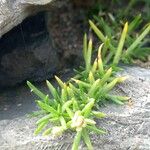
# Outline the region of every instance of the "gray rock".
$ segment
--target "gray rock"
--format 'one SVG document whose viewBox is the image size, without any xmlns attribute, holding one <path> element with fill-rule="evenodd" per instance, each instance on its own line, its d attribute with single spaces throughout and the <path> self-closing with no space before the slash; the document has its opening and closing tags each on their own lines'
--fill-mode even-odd
<svg viewBox="0 0 150 150">
<path fill-rule="evenodd" d="M 113 104 L 108 105 L 101 108 L 101 112 L 105 112 L 109 115 L 105 119 L 97 120 L 97 126 L 105 129 L 109 132 L 104 135 L 91 135 L 94 147 L 94 149 L 99 150 L 150 150 L 150 86 L 150 70 L 137 67 L 124 67 L 124 71 L 117 75 L 128 75 L 129 77 L 125 83 L 121 84 L 116 88 L 116 92 L 131 97 L 132 103 L 121 106 Z M 13 91 L 8 91 L 4 93 L 0 96 L 0 149 L 5 150 L 27 150 L 61 149 L 71 149 L 71 144 L 74 134 L 68 133 L 57 139 L 53 139 L 52 137 L 33 136 L 33 131 L 35 128 L 35 123 L 36 119 L 31 119 L 27 118 L 24 114 L 36 109 L 32 99 L 33 98 L 28 91 L 24 87 L 20 88 Z M 38 85 L 42 90 L 47 91 L 42 85 Z M 83 144 L 79 149 L 86 149 Z M 11 106 L 12 100 L 15 102 Z M 17 105 L 21 103 L 23 105 Z"/>
<path fill-rule="evenodd" d="M 53 1 L 51 0 L 1 0 L 0 3 L 0 37 L 14 27 L 19 24 L 27 17 L 34 14 L 34 13 L 42 10 L 45 4 L 46 5 Z M 40 6 L 42 7 L 39 7 Z"/>
<path fill-rule="evenodd" d="M 58 68 L 58 58 L 55 50 L 50 43 L 51 42 L 47 39 L 49 38 L 44 38 L 44 39 L 37 41 L 30 46 L 28 46 L 28 49 L 24 49 L 24 47 L 20 47 L 15 49 L 11 52 L 5 54 L 1 57 L 0 66 L 1 64 L 0 73 L 0 87 L 9 87 L 30 79 L 30 80 L 35 81 L 40 81 L 47 78 L 51 77 L 55 73 Z"/>
<path fill-rule="evenodd" d="M 80 64 L 81 60 L 82 39 L 84 26 L 81 25 L 83 20 L 84 20 L 85 14 L 83 10 L 74 8 L 72 1 L 68 0 L 63 1 L 57 0 L 49 5 L 41 6 L 47 3 L 40 3 L 40 1 L 26 1 L 22 2 L 18 1 L 11 1 L 7 2 L 7 5 L 11 6 L 13 12 L 17 6 L 23 9 L 27 7 L 27 13 L 32 12 L 32 15 L 37 11 L 30 11 L 33 10 L 38 9 L 38 11 L 45 10 L 34 15 L 27 18 L 21 23 L 15 27 L 10 31 L 3 35 L 0 41 L 0 88 L 13 86 L 19 83 L 21 83 L 27 80 L 38 81 L 44 80 L 51 77 L 59 68 L 64 68 L 71 67 L 75 65 Z M 14 25 L 12 20 L 10 23 Z M 4 16 L 8 14 L 10 13 L 5 13 Z M 1 31 L 3 32 L 5 26 Z M 33 5 L 28 6 L 32 3 Z M 34 7 L 38 4 L 39 6 Z M 22 14 L 18 16 L 19 18 Z M 24 19 L 20 20 L 20 22 Z"/>
</svg>

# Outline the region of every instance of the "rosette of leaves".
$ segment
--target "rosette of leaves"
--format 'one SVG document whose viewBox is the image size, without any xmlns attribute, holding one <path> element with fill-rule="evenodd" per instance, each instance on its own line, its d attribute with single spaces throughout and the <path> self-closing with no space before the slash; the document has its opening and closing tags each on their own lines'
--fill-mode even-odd
<svg viewBox="0 0 150 150">
<path fill-rule="evenodd" d="M 128 97 L 120 96 L 115 95 L 111 94 L 112 89 L 119 83 L 123 82 L 127 77 L 115 77 L 114 74 L 115 70 L 113 69 L 116 67 L 120 60 L 123 44 L 125 40 L 126 32 L 128 24 L 126 24 L 123 31 L 116 54 L 110 53 L 110 56 L 105 59 L 104 51 L 107 57 L 107 49 L 109 46 L 105 43 L 99 47 L 96 59 L 92 63 L 92 51 L 93 47 L 91 38 L 88 43 L 86 33 L 84 37 L 83 48 L 83 54 L 85 63 L 85 67 L 81 67 L 81 71 L 77 71 L 77 73 L 75 77 L 71 79 L 71 82 L 65 83 L 60 79 L 56 75 L 55 77 L 59 85 L 59 88 L 55 88 L 49 81 L 46 81 L 48 87 L 50 92 L 50 96 L 45 94 L 39 90 L 32 84 L 28 80 L 27 83 L 31 90 L 33 92 L 40 98 L 36 102 L 40 109 L 36 114 L 38 114 L 42 117 L 36 122 L 37 128 L 35 131 L 35 135 L 43 131 L 43 135 L 51 134 L 54 136 L 59 136 L 63 134 L 67 130 L 71 130 L 76 132 L 76 136 L 75 136 L 72 149 L 77 150 L 79 146 L 81 140 L 83 140 L 89 149 L 93 149 L 90 139 L 89 134 L 91 132 L 102 133 L 106 133 L 102 129 L 98 129 L 95 124 L 97 123 L 93 120 L 96 118 L 101 118 L 106 117 L 104 113 L 97 111 L 99 107 L 99 102 L 103 103 L 107 100 L 111 100 L 118 104 L 124 104 L 125 101 L 129 99 Z M 107 64 L 108 60 L 107 59 L 112 57 L 114 56 L 113 64 Z"/>
<path fill-rule="evenodd" d="M 73 82 L 65 83 L 60 79 L 56 75 L 55 77 L 60 87 L 61 88 L 56 88 L 48 81 L 46 81 L 51 96 L 45 94 L 39 90 L 32 84 L 28 80 L 27 83 L 29 87 L 30 87 L 31 91 L 35 93 L 40 99 L 35 101 L 41 110 L 35 114 L 39 114 L 41 117 L 36 123 L 37 127 L 34 134 L 38 134 L 43 131 L 43 135 L 47 135 L 50 134 L 56 137 L 61 135 L 67 130 L 77 131 L 75 136 L 72 149 L 77 150 L 79 146 L 81 140 L 83 140 L 89 149 L 93 149 L 92 146 L 89 135 L 90 132 L 105 133 L 102 129 L 98 129 L 95 125 L 97 123 L 93 120 L 96 118 L 101 118 L 106 117 L 104 113 L 96 111 L 98 107 L 98 103 L 107 100 L 111 100 L 119 104 L 123 104 L 128 98 L 126 97 L 114 95 L 110 94 L 110 92 L 114 87 L 118 83 L 123 82 L 125 78 L 123 77 L 116 77 L 115 79 L 112 73 L 112 68 L 107 69 L 103 64 L 101 56 L 101 51 L 102 45 L 100 46 L 98 51 L 98 55 L 93 64 L 91 63 L 92 51 L 92 42 L 90 39 L 88 46 L 89 48 L 83 51 L 85 60 L 85 70 L 83 70 L 83 74 L 79 74 L 80 77 L 77 79 L 72 78 Z"/>
<path fill-rule="evenodd" d="M 119 104 L 123 104 L 127 99 L 128 101 L 129 97 L 119 96 L 110 94 L 113 88 L 118 84 L 122 82 L 127 78 L 125 77 L 115 77 L 114 74 L 117 71 L 114 71 L 114 66 L 113 68 L 108 66 L 103 63 L 101 51 L 102 51 L 103 44 L 99 47 L 96 59 L 92 63 L 92 40 L 90 39 L 88 43 L 87 41 L 87 37 L 85 33 L 84 39 L 83 53 L 85 63 L 85 67 L 80 68 L 83 70 L 78 71 L 76 70 L 77 75 L 72 78 L 71 80 L 75 82 L 77 84 L 75 86 L 71 84 L 71 81 L 69 84 L 74 90 L 74 95 L 75 93 L 79 100 L 80 99 L 85 99 L 86 96 L 93 98 L 97 101 L 97 103 L 101 102 L 102 103 L 107 100 L 111 100 L 116 103 Z"/>
<path fill-rule="evenodd" d="M 92 29 L 95 33 L 100 41 L 105 45 L 102 51 L 102 58 L 103 58 L 107 61 L 104 61 L 106 65 L 107 64 L 109 63 L 115 65 L 116 67 L 121 60 L 124 63 L 131 63 L 135 60 L 133 59 L 140 59 L 146 61 L 148 57 L 150 54 L 150 47 L 148 46 L 149 38 L 146 38 L 146 37 L 150 32 L 150 24 L 145 25 L 145 27 L 139 33 L 135 32 L 136 30 L 140 25 L 142 21 L 141 16 L 142 15 L 137 15 L 134 20 L 128 25 L 128 23 L 125 23 L 123 30 L 120 37 L 120 40 L 118 35 L 120 35 L 119 31 L 114 30 L 116 29 L 120 29 L 120 28 L 117 23 L 111 25 L 107 22 L 101 17 L 94 16 L 94 18 L 96 21 L 97 25 L 92 21 L 90 19 L 89 23 Z M 115 23 L 115 18 L 114 21 Z"/>
<path fill-rule="evenodd" d="M 102 129 L 98 129 L 95 125 L 97 123 L 93 120 L 96 118 L 102 118 L 106 116 L 104 113 L 100 112 L 94 110 L 95 103 L 95 99 L 89 97 L 84 95 L 85 100 L 79 99 L 78 100 L 75 93 L 78 89 L 75 92 L 74 90 L 75 87 L 71 84 L 67 85 L 61 81 L 57 76 L 56 79 L 58 82 L 61 88 L 61 90 L 57 90 L 49 81 L 46 81 L 51 94 L 51 97 L 50 97 L 39 90 L 32 84 L 28 81 L 27 82 L 27 83 L 33 93 L 34 92 L 40 99 L 41 100 L 36 100 L 36 102 L 40 109 L 38 113 L 42 117 L 36 122 L 37 126 L 36 131 L 35 129 L 35 134 L 40 134 L 38 133 L 43 132 L 43 135 L 47 135 L 51 134 L 55 137 L 62 135 L 66 130 L 71 130 L 76 132 L 76 136 L 75 136 L 72 148 L 72 150 L 77 150 L 79 146 L 81 139 L 83 139 L 89 150 L 93 149 L 90 139 L 89 134 L 92 131 L 101 134 L 106 132 Z M 83 93 L 79 93 L 76 95 L 81 94 L 81 98 Z"/>
</svg>

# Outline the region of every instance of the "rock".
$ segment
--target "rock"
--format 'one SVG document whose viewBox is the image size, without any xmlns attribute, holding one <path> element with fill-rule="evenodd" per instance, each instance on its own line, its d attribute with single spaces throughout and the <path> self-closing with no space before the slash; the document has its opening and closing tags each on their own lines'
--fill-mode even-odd
<svg viewBox="0 0 150 150">
<path fill-rule="evenodd" d="M 45 80 L 55 74 L 60 67 L 62 71 L 65 68 L 72 67 L 76 65 L 79 65 L 82 59 L 82 53 L 81 53 L 83 37 L 83 33 L 86 29 L 84 24 L 85 16 L 84 10 L 76 8 L 70 0 L 60 1 L 58 0 L 48 6 L 44 6 L 34 7 L 34 5 L 29 7 L 27 11 L 33 10 L 39 8 L 38 12 L 42 9 L 46 11 L 43 11 L 34 15 L 33 16 L 33 12 L 37 11 L 32 11 L 32 16 L 28 17 L 24 21 L 2 36 L 0 40 L 0 88 L 13 86 L 19 83 L 21 83 L 27 80 L 38 81 Z M 18 1 L 14 1 L 9 5 L 13 7 L 13 3 L 19 3 Z M 29 5 L 23 5 L 24 7 Z"/>
<path fill-rule="evenodd" d="M 43 12 L 38 14 L 23 21 L 23 23 L 16 27 L 12 30 L 3 36 L 0 40 L 1 45 L 0 46 L 1 51 L 0 52 L 0 86 L 1 88 L 13 86 L 19 83 L 21 83 L 27 80 L 38 81 L 44 80 L 52 76 L 56 72 L 60 65 L 59 64 L 57 52 L 53 46 L 51 37 L 49 35 L 45 26 L 45 13 Z"/>
<path fill-rule="evenodd" d="M 84 32 L 88 32 L 87 28 L 88 24 L 87 15 L 86 17 L 85 9 L 75 7 L 71 0 L 66 0 L 62 7 L 56 7 L 50 11 L 47 11 L 46 13 L 46 17 L 47 29 L 49 33 L 53 40 L 53 43 L 55 47 L 58 51 L 59 56 L 62 61 L 63 66 L 72 67 L 76 65 L 79 65 L 82 59 L 82 52 L 81 54 L 83 40 L 83 36 Z"/>
<path fill-rule="evenodd" d="M 77 7 L 82 7 L 89 8 L 93 6 L 96 2 L 96 0 L 91 0 L 93 1 L 89 0 L 82 1 L 80 0 L 72 0 Z"/>
<path fill-rule="evenodd" d="M 53 1 L 51 0 L 3 0 L 1 1 L 0 2 L 0 33 L 0 37 L 4 34 L 6 33 L 14 27 L 22 22 L 26 17 L 31 15 L 37 12 L 42 10 L 44 7 L 44 5 L 47 5 Z M 39 7 L 40 6 L 42 7 Z"/>
<path fill-rule="evenodd" d="M 97 126 L 105 129 L 109 132 L 104 135 L 99 135 L 91 134 L 92 142 L 94 146 L 94 149 L 103 150 L 128 150 L 126 149 L 135 150 L 150 150 L 150 86 L 150 70 L 137 67 L 124 67 L 124 71 L 119 73 L 118 75 L 128 75 L 129 77 L 125 83 L 121 84 L 115 89 L 117 93 L 132 97 L 132 104 L 131 102 L 122 106 L 113 104 L 109 104 L 102 107 L 100 111 L 104 112 L 108 114 L 107 118 L 99 120 L 97 120 Z M 33 132 L 35 128 L 35 123 L 36 119 L 27 118 L 24 114 L 28 113 L 36 109 L 35 105 L 33 103 L 33 98 L 28 91 L 24 88 L 19 87 L 13 91 L 8 91 L 4 93 L 0 96 L 0 149 L 7 150 L 29 150 L 36 149 L 40 150 L 47 149 L 71 149 L 71 146 L 74 134 L 68 133 L 57 139 L 53 139 L 52 137 L 33 136 Z M 48 91 L 42 86 L 44 85 L 39 85 L 43 91 Z M 83 144 L 79 149 L 86 149 Z M 17 105 L 21 103 L 21 106 Z"/>
</svg>

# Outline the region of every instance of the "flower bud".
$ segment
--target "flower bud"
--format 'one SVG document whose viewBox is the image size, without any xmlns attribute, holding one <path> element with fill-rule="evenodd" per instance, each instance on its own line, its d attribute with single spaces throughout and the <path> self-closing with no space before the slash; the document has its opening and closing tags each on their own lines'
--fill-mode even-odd
<svg viewBox="0 0 150 150">
<path fill-rule="evenodd" d="M 59 126 L 54 126 L 56 127 L 53 127 L 51 132 L 54 137 L 56 137 L 62 135 L 63 131 L 64 131 L 63 127 Z"/>
</svg>

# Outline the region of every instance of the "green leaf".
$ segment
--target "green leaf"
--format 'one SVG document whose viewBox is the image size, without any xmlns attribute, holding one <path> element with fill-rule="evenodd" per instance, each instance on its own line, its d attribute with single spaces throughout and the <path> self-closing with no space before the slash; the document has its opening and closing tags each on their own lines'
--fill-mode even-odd
<svg viewBox="0 0 150 150">
<path fill-rule="evenodd" d="M 130 33 L 138 27 L 142 21 L 141 18 L 141 14 L 140 14 L 136 16 L 133 21 L 129 24 L 128 33 Z"/>
<path fill-rule="evenodd" d="M 73 117 L 73 113 L 71 109 L 67 107 L 66 110 L 67 113 L 72 120 Z"/>
<path fill-rule="evenodd" d="M 74 140 L 72 148 L 72 150 L 78 150 L 78 149 L 80 142 L 82 134 L 82 130 L 77 132 L 75 137 Z"/>
<path fill-rule="evenodd" d="M 95 81 L 95 79 L 93 74 L 90 70 L 89 74 L 88 79 L 91 84 L 93 84 Z"/>
<path fill-rule="evenodd" d="M 41 122 L 43 123 L 39 124 L 34 133 L 35 135 L 39 134 L 46 125 L 47 125 L 48 121 L 44 121 L 46 122 Z"/>
<path fill-rule="evenodd" d="M 90 73 L 91 71 L 94 75 L 95 74 L 98 66 L 97 59 L 95 59 L 95 60 L 92 67 Z"/>
<path fill-rule="evenodd" d="M 105 40 L 104 45 L 102 51 L 102 58 L 104 59 L 107 53 L 109 47 L 110 41 L 108 37 L 106 37 Z"/>
<path fill-rule="evenodd" d="M 71 78 L 71 80 L 75 81 L 79 86 L 88 87 L 88 89 L 91 85 L 83 81 L 74 79 L 75 78 Z"/>
<path fill-rule="evenodd" d="M 51 93 L 55 100 L 58 100 L 59 98 L 57 91 L 51 83 L 47 80 L 46 81 L 47 85 Z"/>
<path fill-rule="evenodd" d="M 83 54 L 85 62 L 86 65 L 87 57 L 87 34 L 85 32 L 83 40 Z"/>
<path fill-rule="evenodd" d="M 49 100 L 49 95 L 46 95 L 45 100 L 44 98 L 44 103 L 49 104 L 49 102 L 51 105 L 52 103 L 51 104 L 50 102 L 50 98 Z"/>
<path fill-rule="evenodd" d="M 102 75 L 104 74 L 104 69 L 101 55 L 101 51 L 103 44 L 101 44 L 98 50 L 98 59 L 97 57 L 98 64 L 99 74 Z"/>
<path fill-rule="evenodd" d="M 65 111 L 67 107 L 68 108 L 71 104 L 72 106 L 73 101 L 72 100 L 68 100 L 70 101 L 66 101 L 63 105 L 62 108 L 62 111 Z"/>
<path fill-rule="evenodd" d="M 83 129 L 82 136 L 84 141 L 88 148 L 88 150 L 93 150 L 93 146 L 92 146 L 90 138 L 87 130 L 85 129 Z"/>
<path fill-rule="evenodd" d="M 85 106 L 82 110 L 82 115 L 83 113 L 84 117 L 88 117 L 90 115 L 92 107 L 94 106 L 95 100 L 96 99 L 90 98 L 89 101 L 89 103 L 85 105 Z"/>
<path fill-rule="evenodd" d="M 65 131 L 67 128 L 67 124 L 63 116 L 61 116 L 60 119 L 61 125 L 64 129 Z"/>
<path fill-rule="evenodd" d="M 77 100 L 76 101 L 75 97 L 72 98 L 73 104 L 73 110 L 75 113 L 78 109 L 79 111 L 79 106 Z"/>
<path fill-rule="evenodd" d="M 89 23 L 91 27 L 96 34 L 103 43 L 105 42 L 105 36 L 103 34 L 91 20 L 89 20 Z"/>
<path fill-rule="evenodd" d="M 98 88 L 100 88 L 99 84 L 100 86 L 100 79 L 97 79 L 93 84 L 92 86 L 91 84 L 91 87 L 88 92 L 88 96 L 90 97 L 94 97 L 94 94 Z"/>
<path fill-rule="evenodd" d="M 62 102 L 66 102 L 67 100 L 67 91 L 63 89 L 61 91 L 61 98 Z"/>
<path fill-rule="evenodd" d="M 102 17 L 100 18 L 96 16 L 93 16 L 93 17 L 100 25 L 103 29 L 105 33 L 105 35 L 108 35 L 106 36 L 111 37 L 112 30 L 109 26 L 104 20 Z"/>
<path fill-rule="evenodd" d="M 76 88 L 73 84 L 69 83 L 69 86 L 74 92 L 79 93 L 80 92 L 78 88 Z"/>
<path fill-rule="evenodd" d="M 120 105 L 123 105 L 125 101 L 129 100 L 129 97 L 118 96 L 114 95 L 108 95 L 110 94 L 106 95 L 107 99 L 111 100 L 116 103 Z"/>
<path fill-rule="evenodd" d="M 105 84 L 105 82 L 109 80 L 109 79 L 112 74 L 112 68 L 109 68 L 106 72 L 103 77 L 100 81 L 101 86 Z"/>
<path fill-rule="evenodd" d="M 131 45 L 132 46 L 128 47 L 125 53 L 125 56 L 127 56 L 131 54 L 131 52 L 132 54 L 135 49 L 140 43 L 144 38 L 147 34 L 148 36 L 148 34 L 150 31 L 150 23 L 147 27 L 140 35 Z"/>
<path fill-rule="evenodd" d="M 115 56 L 113 62 L 114 65 L 117 65 L 119 62 L 120 61 L 123 48 L 124 44 L 128 29 L 128 23 L 125 23 L 124 28 L 122 32 L 120 40 L 118 46 Z"/>
<path fill-rule="evenodd" d="M 64 83 L 63 82 L 61 79 L 56 76 L 55 75 L 55 79 L 56 79 L 58 83 L 61 88 L 66 89 L 66 84 Z"/>
<path fill-rule="evenodd" d="M 43 122 L 48 121 L 52 116 L 53 118 L 52 114 L 49 114 L 45 116 L 40 119 L 35 123 L 37 124 L 41 124 Z"/>
<path fill-rule="evenodd" d="M 139 59 L 146 61 L 148 57 L 150 54 L 150 47 L 141 47 L 140 48 L 136 48 L 136 50 L 134 51 L 135 52 L 131 54 L 136 58 Z"/>
<path fill-rule="evenodd" d="M 27 84 L 31 90 L 33 92 L 42 99 L 44 100 L 46 96 L 45 94 L 44 94 L 39 90 L 32 84 L 28 81 L 27 80 Z"/>
<path fill-rule="evenodd" d="M 92 48 L 92 39 L 89 40 L 89 41 L 87 53 L 86 60 L 86 70 L 88 73 L 91 68 L 91 62 Z"/>
<path fill-rule="evenodd" d="M 52 129 L 53 128 L 49 128 L 43 132 L 43 136 L 49 135 L 51 133 Z"/>
<path fill-rule="evenodd" d="M 93 111 L 92 110 L 92 114 L 96 117 L 98 118 L 102 118 L 106 117 L 106 114 L 101 112 Z"/>
<path fill-rule="evenodd" d="M 123 102 L 119 100 L 114 98 L 115 97 L 110 97 L 111 100 L 116 103 L 120 105 L 121 105 L 125 104 Z"/>
<path fill-rule="evenodd" d="M 58 104 L 57 109 L 57 113 L 60 114 L 61 112 L 61 107 L 62 109 L 61 104 Z"/>
<path fill-rule="evenodd" d="M 87 130 L 88 129 L 98 134 L 105 134 L 107 132 L 102 129 L 99 129 L 94 126 L 87 126 Z"/>
<path fill-rule="evenodd" d="M 56 110 L 52 107 L 40 101 L 37 101 L 37 103 L 41 109 L 42 109 L 46 111 L 54 114 L 58 114 Z"/>
<path fill-rule="evenodd" d="M 106 93 L 113 89 L 116 84 L 117 84 L 118 80 L 118 78 L 115 78 L 115 79 L 103 87 L 103 91 Z"/>
<path fill-rule="evenodd" d="M 74 93 L 72 89 L 68 86 L 67 87 L 67 91 L 68 95 L 70 98 L 74 97 Z"/>
<path fill-rule="evenodd" d="M 105 41 L 105 36 L 103 34 L 91 20 L 89 20 L 89 23 L 91 27 L 100 40 L 104 43 Z M 110 42 L 109 47 L 113 52 L 115 51 L 115 47 L 112 45 L 111 44 Z"/>
</svg>

